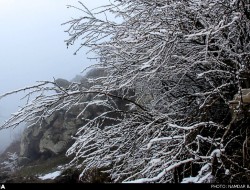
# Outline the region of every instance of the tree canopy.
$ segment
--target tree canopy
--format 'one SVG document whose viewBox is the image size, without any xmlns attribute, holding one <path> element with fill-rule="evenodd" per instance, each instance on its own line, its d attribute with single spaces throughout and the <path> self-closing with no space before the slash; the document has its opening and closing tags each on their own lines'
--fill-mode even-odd
<svg viewBox="0 0 250 190">
<path fill-rule="evenodd" d="M 234 110 L 230 109 L 230 103 L 233 99 L 235 94 L 241 94 L 243 89 L 249 88 L 250 48 L 250 15 L 244 0 L 161 0 L 157 1 L 141 0 L 117 0 L 107 5 L 91 11 L 81 2 L 78 7 L 68 6 L 82 11 L 83 16 L 67 22 L 69 38 L 66 42 L 68 46 L 74 45 L 75 41 L 81 41 L 81 45 L 76 52 L 80 51 L 82 47 L 86 46 L 97 55 L 98 63 L 95 67 L 105 70 L 105 74 L 97 78 L 90 78 L 89 82 L 93 85 L 86 87 L 74 81 L 67 89 L 59 87 L 55 82 L 45 81 L 34 86 L 15 91 L 29 90 L 28 97 L 33 93 L 41 93 L 31 100 L 5 123 L 2 128 L 14 126 L 24 121 L 31 123 L 40 122 L 56 110 L 63 109 L 69 109 L 76 104 L 82 104 L 86 106 L 78 116 L 79 118 L 89 106 L 94 104 L 107 108 L 79 129 L 75 137 L 75 142 L 67 152 L 67 155 L 76 155 L 70 164 L 79 167 L 83 167 L 82 176 L 91 168 L 102 168 L 104 172 L 109 174 L 114 182 L 193 182 L 197 183 L 212 182 L 232 182 L 249 181 L 249 163 L 248 147 L 249 143 L 248 130 L 249 118 L 245 111 L 247 107 L 240 99 Z M 109 20 L 111 14 L 119 18 Z M 92 94 L 91 98 L 83 98 L 88 94 Z M 49 91 L 49 95 L 43 93 Z"/>
</svg>

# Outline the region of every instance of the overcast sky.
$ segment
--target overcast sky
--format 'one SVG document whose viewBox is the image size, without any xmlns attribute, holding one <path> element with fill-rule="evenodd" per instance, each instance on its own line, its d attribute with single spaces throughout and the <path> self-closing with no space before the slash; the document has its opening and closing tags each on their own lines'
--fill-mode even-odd
<svg viewBox="0 0 250 190">
<path fill-rule="evenodd" d="M 82 71 L 86 67 L 96 62 L 87 59 L 88 55 L 84 53 L 88 50 L 83 50 L 76 55 L 72 55 L 78 46 L 72 46 L 68 50 L 64 41 L 69 36 L 64 32 L 67 26 L 62 26 L 61 24 L 80 14 L 74 9 L 66 9 L 67 4 L 78 5 L 77 0 L 0 0 L 0 94 L 9 91 L 31 85 L 37 81 L 46 80 L 53 80 L 53 78 L 64 78 L 69 80 Z M 16 95 L 0 101 L 0 121 L 7 118 L 11 112 L 16 111 L 20 101 L 20 96 Z M 0 151 L 7 142 L 13 136 L 13 132 L 8 131 L 0 132 Z M 107 0 L 81 0 L 88 8 L 94 8 L 107 2 Z"/>
</svg>

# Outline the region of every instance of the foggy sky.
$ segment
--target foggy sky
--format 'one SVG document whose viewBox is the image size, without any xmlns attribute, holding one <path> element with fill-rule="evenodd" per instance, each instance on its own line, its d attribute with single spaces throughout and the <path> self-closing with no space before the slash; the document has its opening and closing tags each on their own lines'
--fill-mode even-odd
<svg viewBox="0 0 250 190">
<path fill-rule="evenodd" d="M 67 9 L 65 6 L 69 4 L 78 6 L 77 0 L 0 0 L 0 95 L 6 92 L 32 85 L 37 81 L 48 80 L 53 80 L 53 78 L 64 78 L 69 80 L 82 71 L 86 67 L 96 62 L 86 59 L 91 55 L 86 55 L 87 49 L 80 51 L 77 55 L 73 55 L 74 51 L 78 48 L 77 45 L 70 47 L 68 50 L 64 41 L 68 38 L 67 33 L 64 32 L 68 26 L 62 26 L 61 24 L 81 14 L 75 9 Z M 22 94 L 12 96 L 0 101 L 0 123 L 8 118 L 11 113 L 17 111 Z M 15 133 L 20 133 L 21 128 L 14 131 L 12 129 L 8 130 L 0 131 L 0 152 L 15 137 Z M 94 8 L 106 2 L 108 0 L 81 0 L 88 8 Z"/>
</svg>

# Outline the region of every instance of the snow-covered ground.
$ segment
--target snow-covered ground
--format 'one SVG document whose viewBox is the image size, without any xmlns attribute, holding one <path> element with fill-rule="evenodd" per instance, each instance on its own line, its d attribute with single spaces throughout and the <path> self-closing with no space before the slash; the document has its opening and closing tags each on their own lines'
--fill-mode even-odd
<svg viewBox="0 0 250 190">
<path fill-rule="evenodd" d="M 39 176 L 38 178 L 42 180 L 50 179 L 54 179 L 60 175 L 61 173 L 61 171 L 54 171 L 56 172 L 49 173 L 43 176 Z"/>
</svg>

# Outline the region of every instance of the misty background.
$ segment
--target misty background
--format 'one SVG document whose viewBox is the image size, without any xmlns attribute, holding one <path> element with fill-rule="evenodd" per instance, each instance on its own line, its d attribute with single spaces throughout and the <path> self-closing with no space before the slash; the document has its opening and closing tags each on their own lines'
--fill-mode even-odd
<svg viewBox="0 0 250 190">
<path fill-rule="evenodd" d="M 85 68 L 96 62 L 87 58 L 94 56 L 90 54 L 86 55 L 87 49 L 82 49 L 77 55 L 73 55 L 78 46 L 76 45 L 67 49 L 65 42 L 69 35 L 64 31 L 70 26 L 60 25 L 82 14 L 74 8 L 67 9 L 67 5 L 74 5 L 79 6 L 78 0 L 0 0 L 0 39 L 1 43 L 0 48 L 0 95 L 13 90 L 33 85 L 38 81 L 49 80 L 54 80 L 54 78 L 63 78 L 70 80 L 80 73 Z M 16 94 L 0 100 L 0 125 L 10 116 L 10 114 L 18 110 L 18 106 L 22 105 L 22 98 L 25 94 Z M 6 129 L 0 131 L 0 153 L 16 138 L 21 134 L 25 126 L 21 126 L 15 129 Z M 109 0 L 81 0 L 87 7 L 91 9 L 104 4 Z"/>
</svg>

